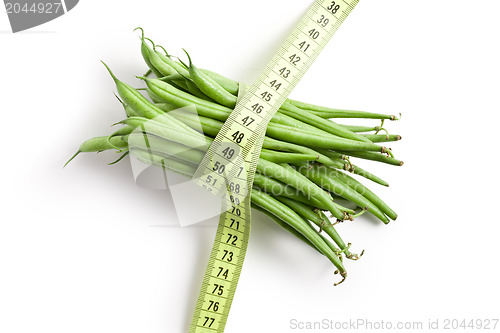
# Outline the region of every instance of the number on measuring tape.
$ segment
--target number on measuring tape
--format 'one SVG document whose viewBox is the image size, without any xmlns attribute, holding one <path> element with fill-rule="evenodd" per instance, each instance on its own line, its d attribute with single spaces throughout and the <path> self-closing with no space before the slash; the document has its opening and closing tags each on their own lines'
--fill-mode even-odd
<svg viewBox="0 0 500 333">
<path fill-rule="evenodd" d="M 255 119 L 249 116 L 245 116 L 242 120 L 243 124 L 244 125 L 248 127 L 249 126 L 255 121 Z"/>
<path fill-rule="evenodd" d="M 281 76 L 285 78 L 288 78 L 291 72 L 287 67 L 282 67 L 284 68 L 279 69 L 279 71 L 278 71 Z"/>
<path fill-rule="evenodd" d="M 265 102 L 270 102 L 273 96 L 272 94 L 267 91 L 266 91 L 261 94 L 260 95 L 262 100 L 267 101 Z"/>
<path fill-rule="evenodd" d="M 336 14 L 340 8 L 340 5 L 336 3 L 340 1 L 331 1 L 331 3 L 327 8 L 327 10 L 331 12 L 332 14 Z"/>
<path fill-rule="evenodd" d="M 308 31 L 308 35 L 313 39 L 315 40 L 320 36 L 320 32 L 318 31 L 314 28 Z"/>
<path fill-rule="evenodd" d="M 300 62 L 301 58 L 301 57 L 296 54 L 293 54 L 293 55 L 289 57 L 290 63 L 295 66 Z"/>
<path fill-rule="evenodd" d="M 271 80 L 273 81 L 269 82 L 270 87 L 275 89 L 277 92 L 281 86 L 281 83 L 276 80 Z"/>
<path fill-rule="evenodd" d="M 316 22 L 320 24 L 323 28 L 327 26 L 329 22 L 329 19 L 324 16 L 326 15 L 321 15 L 321 16 Z"/>
</svg>

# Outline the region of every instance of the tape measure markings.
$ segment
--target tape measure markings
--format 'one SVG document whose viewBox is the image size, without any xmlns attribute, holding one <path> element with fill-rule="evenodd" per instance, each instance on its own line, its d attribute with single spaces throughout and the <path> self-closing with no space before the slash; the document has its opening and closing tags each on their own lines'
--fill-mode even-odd
<svg viewBox="0 0 500 333">
<path fill-rule="evenodd" d="M 190 329 L 190 333 L 207 332 L 223 332 L 243 263 L 249 238 L 251 209 L 250 196 L 254 176 L 267 124 L 347 16 L 352 10 L 359 0 L 342 1 L 346 6 L 341 6 L 339 1 L 316 0 L 307 13 L 280 48 L 255 82 L 238 102 L 234 110 L 227 119 L 196 172 L 194 178 L 205 188 L 215 193 L 228 194 L 227 204 L 230 209 L 222 213 Z"/>
</svg>

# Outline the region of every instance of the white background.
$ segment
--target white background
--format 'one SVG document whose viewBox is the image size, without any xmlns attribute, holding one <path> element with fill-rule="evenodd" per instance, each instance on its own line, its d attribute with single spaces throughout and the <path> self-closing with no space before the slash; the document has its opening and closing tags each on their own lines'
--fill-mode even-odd
<svg viewBox="0 0 500 333">
<path fill-rule="evenodd" d="M 179 55 L 185 47 L 199 67 L 210 68 L 239 80 L 252 80 L 252 74 L 262 69 L 312 1 L 89 1 L 81 2 L 65 16 L 20 34 L 11 34 L 6 14 L 0 12 L 0 104 L 2 115 L 1 146 L 0 299 L 0 333 L 187 332 L 214 236 L 215 228 L 164 228 L 175 216 L 166 193 L 136 186 L 128 162 L 108 167 L 116 153 L 82 154 L 63 170 L 63 164 L 85 138 L 111 133 L 110 125 L 123 118 L 123 111 L 113 95 L 114 85 L 99 60 L 105 60 L 121 79 L 138 87 L 140 83 L 134 76 L 145 72 L 134 27 L 142 26 L 153 40 Z M 391 182 L 391 188 L 369 185 L 400 214 L 398 220 L 386 226 L 366 216 L 337 228 L 355 251 L 367 250 L 359 262 L 347 262 L 348 280 L 336 288 L 332 264 L 259 214 L 255 215 L 247 256 L 225 332 L 296 332 L 290 320 L 305 322 L 325 319 L 342 322 L 360 318 L 375 322 L 422 321 L 425 329 L 429 319 L 475 319 L 500 318 L 499 264 L 498 151 L 500 52 L 498 47 L 500 2 L 493 0 L 463 1 L 362 0 L 292 94 L 295 99 L 336 107 L 404 115 L 400 121 L 387 124 L 390 131 L 404 136 L 402 141 L 391 145 L 397 157 L 405 161 L 403 168 L 364 162 L 357 163 Z"/>
</svg>

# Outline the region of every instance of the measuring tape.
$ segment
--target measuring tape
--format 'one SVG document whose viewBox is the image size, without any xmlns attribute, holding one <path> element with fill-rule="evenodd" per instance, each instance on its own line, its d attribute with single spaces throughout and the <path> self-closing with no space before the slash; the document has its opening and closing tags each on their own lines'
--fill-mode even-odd
<svg viewBox="0 0 500 333">
<path fill-rule="evenodd" d="M 223 332 L 226 323 L 246 252 L 250 233 L 251 209 L 251 189 L 267 125 L 282 104 L 330 39 L 360 0 L 316 0 L 257 80 L 240 100 L 218 134 L 193 177 L 200 186 L 222 197 L 227 209 L 221 214 L 215 239 L 190 328 L 190 333 L 213 332 Z"/>
</svg>

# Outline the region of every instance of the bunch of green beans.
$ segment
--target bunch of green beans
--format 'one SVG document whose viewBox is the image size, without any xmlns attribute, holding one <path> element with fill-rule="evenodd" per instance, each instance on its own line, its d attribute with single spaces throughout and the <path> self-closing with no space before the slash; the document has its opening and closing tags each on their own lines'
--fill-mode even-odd
<svg viewBox="0 0 500 333">
<path fill-rule="evenodd" d="M 360 176 L 380 185 L 388 186 L 388 182 L 351 163 L 351 157 L 376 161 L 399 166 L 404 164 L 394 157 L 391 150 L 377 143 L 401 140 L 401 136 L 388 133 L 382 126 L 385 120 L 398 120 L 395 116 L 361 111 L 343 110 L 323 107 L 288 99 L 281 107 L 268 125 L 258 164 L 251 196 L 252 206 L 267 215 L 279 225 L 325 256 L 345 279 L 346 273 L 342 258 L 357 259 L 361 256 L 350 252 L 350 243 L 346 244 L 334 228 L 336 224 L 359 216 L 367 212 L 386 224 L 397 218 L 397 214 L 378 196 L 350 174 Z M 118 122 L 122 127 L 108 135 L 90 139 L 81 144 L 78 151 L 66 164 L 81 152 L 98 152 L 106 150 L 115 150 L 123 154 L 113 164 L 129 154 L 147 164 L 161 167 L 186 176 L 192 177 L 213 140 L 236 105 L 241 84 L 212 71 L 197 68 L 187 53 L 188 64 L 170 55 L 163 48 L 145 37 L 143 32 L 141 38 L 141 53 L 149 69 L 145 75 L 137 77 L 145 83 L 145 88 L 134 88 L 116 77 L 107 65 L 105 65 L 116 85 L 118 96 L 127 117 Z M 381 124 L 373 126 L 348 125 L 335 122 L 332 118 L 352 119 L 357 118 L 381 120 Z M 196 112 L 184 110 L 194 105 Z M 324 213 L 329 211 L 334 222 Z"/>
</svg>

